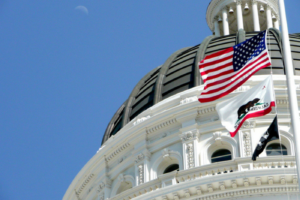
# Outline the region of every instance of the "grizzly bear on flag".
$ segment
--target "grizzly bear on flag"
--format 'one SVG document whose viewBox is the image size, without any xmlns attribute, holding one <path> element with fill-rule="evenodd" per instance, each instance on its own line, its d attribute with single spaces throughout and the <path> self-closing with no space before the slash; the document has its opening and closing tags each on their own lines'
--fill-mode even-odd
<svg viewBox="0 0 300 200">
<path fill-rule="evenodd" d="M 250 111 L 251 107 L 254 107 L 255 104 L 259 102 L 260 99 L 258 98 L 253 99 L 255 100 L 250 101 L 246 104 L 242 105 L 238 110 L 237 115 L 238 113 L 238 118 L 242 117 L 241 116 L 241 115 L 246 114 Z"/>
</svg>

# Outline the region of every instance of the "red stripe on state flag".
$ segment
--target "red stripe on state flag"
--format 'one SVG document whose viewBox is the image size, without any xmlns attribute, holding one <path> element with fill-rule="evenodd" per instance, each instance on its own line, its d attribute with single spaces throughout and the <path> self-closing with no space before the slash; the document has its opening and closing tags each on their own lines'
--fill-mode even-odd
<svg viewBox="0 0 300 200">
<path fill-rule="evenodd" d="M 242 120 L 237 128 L 234 132 L 230 132 L 232 138 L 233 137 L 234 137 L 240 128 L 246 120 L 252 118 L 256 117 L 260 117 L 266 115 L 272 111 L 272 107 L 275 107 L 275 101 L 273 101 L 269 104 L 271 105 L 266 109 L 251 113 L 247 114 Z"/>
</svg>

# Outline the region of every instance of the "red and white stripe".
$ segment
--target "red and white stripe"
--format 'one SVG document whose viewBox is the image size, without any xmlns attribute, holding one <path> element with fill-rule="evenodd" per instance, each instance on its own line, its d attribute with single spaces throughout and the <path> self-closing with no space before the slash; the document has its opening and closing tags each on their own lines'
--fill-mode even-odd
<svg viewBox="0 0 300 200">
<path fill-rule="evenodd" d="M 204 90 L 201 94 L 198 99 L 201 103 L 210 102 L 220 98 L 230 93 L 236 89 L 244 83 L 254 74 L 261 69 L 267 67 L 271 65 L 271 61 L 267 49 L 265 50 L 259 55 L 255 57 L 246 63 L 244 67 L 237 71 L 233 71 L 233 55 L 234 51 L 233 46 L 229 48 L 207 56 L 199 64 L 200 73 L 205 85 Z"/>
</svg>

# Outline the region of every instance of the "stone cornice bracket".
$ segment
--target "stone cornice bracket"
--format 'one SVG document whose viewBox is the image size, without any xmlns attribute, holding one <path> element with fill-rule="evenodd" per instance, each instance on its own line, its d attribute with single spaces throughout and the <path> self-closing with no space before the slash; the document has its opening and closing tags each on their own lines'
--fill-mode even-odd
<svg viewBox="0 0 300 200">
<path fill-rule="evenodd" d="M 77 191 L 76 190 L 75 188 L 74 191 L 77 198 L 77 200 L 81 200 L 79 195 Z"/>
<path fill-rule="evenodd" d="M 85 180 L 80 187 L 76 193 L 79 195 L 80 195 L 80 194 L 83 190 L 85 187 L 90 181 L 94 176 L 94 174 L 90 174 Z"/>
<path fill-rule="evenodd" d="M 184 142 L 189 142 L 195 140 L 199 138 L 199 131 L 196 129 L 190 131 L 184 132 L 179 135 L 183 143 Z"/>
<path fill-rule="evenodd" d="M 115 149 L 115 151 L 107 156 L 105 156 L 106 163 L 107 162 L 108 162 L 112 160 L 115 156 L 123 151 L 131 145 L 127 142 L 126 143 L 120 146 L 119 148 Z"/>
</svg>

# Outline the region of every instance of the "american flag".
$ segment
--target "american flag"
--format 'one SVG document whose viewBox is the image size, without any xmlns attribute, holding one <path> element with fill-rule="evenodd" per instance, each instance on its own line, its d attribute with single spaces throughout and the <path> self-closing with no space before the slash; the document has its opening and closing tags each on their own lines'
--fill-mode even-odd
<svg viewBox="0 0 300 200">
<path fill-rule="evenodd" d="M 199 67 L 200 73 L 204 82 L 204 89 L 198 99 L 201 103 L 210 102 L 220 98 L 230 93 L 236 89 L 249 79 L 251 76 L 261 69 L 267 67 L 271 65 L 271 59 L 270 59 L 266 43 L 266 37 L 267 31 L 263 31 L 257 35 L 241 43 L 229 48 L 212 54 L 205 57 L 205 59 L 199 62 Z"/>
</svg>

